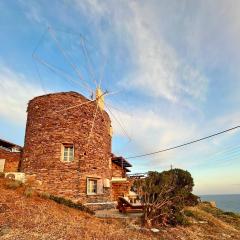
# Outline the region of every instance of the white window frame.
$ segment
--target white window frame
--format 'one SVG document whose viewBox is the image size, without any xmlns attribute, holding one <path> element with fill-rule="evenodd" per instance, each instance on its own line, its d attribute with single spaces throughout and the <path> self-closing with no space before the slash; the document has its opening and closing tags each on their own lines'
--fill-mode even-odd
<svg viewBox="0 0 240 240">
<path fill-rule="evenodd" d="M 103 182 L 101 178 L 89 177 L 87 177 L 87 195 L 98 195 L 103 194 Z M 92 191 L 92 189 L 90 189 L 90 182 L 91 182 L 94 181 L 95 183 L 95 191 Z"/>
<path fill-rule="evenodd" d="M 6 160 L 4 159 L 0 159 L 0 160 L 2 163 L 3 169 L 0 169 L 0 172 L 5 172 L 4 171 Z M 3 171 L 1 171 L 1 170 L 2 170 Z"/>
<path fill-rule="evenodd" d="M 87 194 L 90 195 L 96 195 L 97 193 L 97 185 L 98 179 L 96 178 L 87 178 Z M 95 191 L 91 191 L 95 189 L 92 189 L 90 187 L 90 182 L 95 182 L 95 188 L 96 188 Z"/>
<path fill-rule="evenodd" d="M 74 144 L 70 143 L 63 143 L 61 149 L 62 149 L 61 152 L 61 161 L 66 162 L 70 162 L 74 161 Z M 72 153 L 71 151 L 72 148 Z"/>
</svg>

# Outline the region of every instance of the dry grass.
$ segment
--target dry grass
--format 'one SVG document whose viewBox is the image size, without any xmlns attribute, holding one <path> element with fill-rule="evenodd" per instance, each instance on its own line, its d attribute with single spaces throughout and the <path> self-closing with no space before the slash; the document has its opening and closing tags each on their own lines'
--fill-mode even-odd
<svg viewBox="0 0 240 240">
<path fill-rule="evenodd" d="M 129 229 L 126 224 L 123 223 L 116 220 L 106 220 L 99 219 L 87 213 L 64 206 L 47 199 L 43 199 L 37 196 L 27 197 L 24 194 L 25 188 L 18 188 L 17 190 L 7 189 L 0 179 L 0 239 L 32 239 L 30 240 L 38 239 L 56 240 L 59 239 L 91 239 L 116 240 L 125 238 L 126 239 L 154 239 L 152 233 L 143 233 Z"/>
<path fill-rule="evenodd" d="M 196 221 L 195 215 L 198 214 L 198 218 L 208 222 L 207 224 L 195 223 L 187 227 L 181 227 L 161 229 L 160 233 L 154 234 L 148 231 L 134 230 L 131 226 L 128 221 L 124 220 L 104 219 L 99 219 L 89 214 L 57 203 L 51 200 L 42 198 L 35 195 L 28 197 L 23 193 L 27 188 L 21 187 L 14 190 L 6 188 L 4 184 L 4 180 L 0 178 L 0 239 L 7 240 L 25 240 L 29 239 L 33 240 L 38 239 L 55 240 L 82 239 L 91 240 L 95 239 L 108 240 L 160 239 L 169 240 L 177 239 L 188 240 L 203 240 L 240 239 L 239 231 L 233 226 L 221 219 L 217 218 L 210 213 L 205 211 L 200 208 L 191 208 L 187 210 L 190 212 L 188 219 Z"/>
</svg>

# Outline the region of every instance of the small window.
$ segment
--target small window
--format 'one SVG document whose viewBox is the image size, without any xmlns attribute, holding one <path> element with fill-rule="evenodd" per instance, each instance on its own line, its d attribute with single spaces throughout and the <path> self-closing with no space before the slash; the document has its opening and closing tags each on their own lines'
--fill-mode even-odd
<svg viewBox="0 0 240 240">
<path fill-rule="evenodd" d="M 97 194 L 97 184 L 98 180 L 96 179 L 88 178 L 87 181 L 87 194 Z"/>
<path fill-rule="evenodd" d="M 62 160 L 68 162 L 73 161 L 74 159 L 74 148 L 73 144 L 63 144 L 62 147 Z"/>
<path fill-rule="evenodd" d="M 0 172 L 4 172 L 5 159 L 0 159 Z"/>
</svg>

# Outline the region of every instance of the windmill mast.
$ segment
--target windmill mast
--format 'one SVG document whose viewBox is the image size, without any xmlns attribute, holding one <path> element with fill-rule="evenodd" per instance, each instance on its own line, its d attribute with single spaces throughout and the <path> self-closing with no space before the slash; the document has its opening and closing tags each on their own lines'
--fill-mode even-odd
<svg viewBox="0 0 240 240">
<path fill-rule="evenodd" d="M 102 111 L 104 110 L 104 94 L 99 86 L 98 88 L 97 86 L 96 91 L 96 101 L 99 109 Z"/>
</svg>

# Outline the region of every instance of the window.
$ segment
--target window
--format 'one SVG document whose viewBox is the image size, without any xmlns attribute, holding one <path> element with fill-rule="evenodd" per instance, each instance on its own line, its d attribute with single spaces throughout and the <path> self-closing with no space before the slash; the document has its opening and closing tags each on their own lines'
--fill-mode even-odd
<svg viewBox="0 0 240 240">
<path fill-rule="evenodd" d="M 5 159 L 0 159 L 0 172 L 4 172 Z"/>
<path fill-rule="evenodd" d="M 87 194 L 97 194 L 97 184 L 98 180 L 97 179 L 93 179 L 89 178 L 87 180 Z"/>
<path fill-rule="evenodd" d="M 74 159 L 74 148 L 73 144 L 63 144 L 62 147 L 62 160 L 68 162 L 73 161 Z"/>
</svg>

